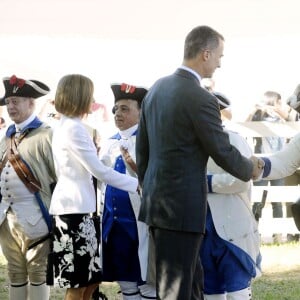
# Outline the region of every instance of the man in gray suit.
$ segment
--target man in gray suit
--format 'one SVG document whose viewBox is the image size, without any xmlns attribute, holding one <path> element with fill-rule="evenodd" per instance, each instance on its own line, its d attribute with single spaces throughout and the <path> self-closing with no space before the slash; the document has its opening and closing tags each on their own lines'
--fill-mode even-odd
<svg viewBox="0 0 300 300">
<path fill-rule="evenodd" d="M 209 155 L 225 170 L 241 180 L 247 181 L 259 174 L 258 168 L 262 168 L 261 162 L 256 158 L 248 159 L 242 156 L 237 149 L 231 146 L 227 134 L 223 131 L 218 104 L 216 98 L 200 86 L 201 78 L 212 76 L 216 68 L 220 67 L 220 60 L 223 55 L 224 37 L 208 26 L 200 26 L 193 29 L 187 36 L 185 42 L 183 64 L 171 75 L 158 80 L 150 89 L 143 102 L 140 122 L 136 144 L 136 150 L 138 174 L 143 194 L 139 218 L 150 226 L 150 235 L 149 258 L 152 269 L 148 274 L 150 280 L 156 283 L 158 299 L 176 300 L 203 299 L 203 277 L 199 251 L 205 230 L 205 222 L 207 199 L 206 166 Z"/>
</svg>

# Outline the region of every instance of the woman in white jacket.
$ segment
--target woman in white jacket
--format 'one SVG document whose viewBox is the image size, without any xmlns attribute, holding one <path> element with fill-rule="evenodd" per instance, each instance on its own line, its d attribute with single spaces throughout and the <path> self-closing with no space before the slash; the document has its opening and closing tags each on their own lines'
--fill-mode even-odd
<svg viewBox="0 0 300 300">
<path fill-rule="evenodd" d="M 93 82 L 85 76 L 77 74 L 65 75 L 59 82 L 55 97 L 55 108 L 62 116 L 54 130 L 52 143 L 57 183 L 53 193 L 49 212 L 53 215 L 53 270 L 54 284 L 62 288 L 66 288 L 65 300 L 90 299 L 94 290 L 101 280 L 101 271 L 99 247 L 96 236 L 99 232 L 89 215 L 95 211 L 96 205 L 95 191 L 93 186 L 92 175 L 99 180 L 116 187 L 131 192 L 136 192 L 138 184 L 135 178 L 122 174 L 106 166 L 98 159 L 96 149 L 91 138 L 81 120 L 90 110 L 93 99 Z"/>
<path fill-rule="evenodd" d="M 206 231 L 200 254 L 205 276 L 204 277 L 204 289 L 205 299 L 210 300 L 247 300 L 251 299 L 251 280 L 260 274 L 260 240 L 257 223 L 252 212 L 251 205 L 251 190 L 252 182 L 244 182 L 234 177 L 226 172 L 221 168 L 210 158 L 207 165 L 208 189 L 208 204 L 206 226 Z M 248 144 L 245 139 L 235 132 L 226 130 L 229 136 L 231 144 L 235 146 L 245 157 L 252 157 L 252 152 Z M 217 95 L 221 109 L 229 106 L 229 100 L 222 95 Z"/>
</svg>

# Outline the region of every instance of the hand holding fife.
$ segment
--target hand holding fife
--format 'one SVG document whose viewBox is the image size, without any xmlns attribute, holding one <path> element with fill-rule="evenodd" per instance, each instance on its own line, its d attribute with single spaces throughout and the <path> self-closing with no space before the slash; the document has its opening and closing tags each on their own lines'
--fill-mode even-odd
<svg viewBox="0 0 300 300">
<path fill-rule="evenodd" d="M 255 156 L 253 156 L 250 158 L 253 164 L 253 168 L 252 177 L 253 180 L 257 180 L 261 175 L 263 171 L 264 167 L 265 164 L 263 160 Z"/>
</svg>

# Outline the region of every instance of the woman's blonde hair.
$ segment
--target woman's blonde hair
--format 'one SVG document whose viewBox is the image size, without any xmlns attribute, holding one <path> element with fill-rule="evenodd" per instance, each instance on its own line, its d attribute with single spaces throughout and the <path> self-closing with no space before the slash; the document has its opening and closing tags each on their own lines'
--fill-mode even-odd
<svg viewBox="0 0 300 300">
<path fill-rule="evenodd" d="M 55 109 L 60 113 L 65 115 L 69 117 L 81 117 L 90 112 L 91 102 L 92 104 L 93 98 L 94 86 L 92 80 L 85 76 L 78 74 L 71 74 L 65 76 L 61 78 L 58 84 L 55 97 Z"/>
</svg>

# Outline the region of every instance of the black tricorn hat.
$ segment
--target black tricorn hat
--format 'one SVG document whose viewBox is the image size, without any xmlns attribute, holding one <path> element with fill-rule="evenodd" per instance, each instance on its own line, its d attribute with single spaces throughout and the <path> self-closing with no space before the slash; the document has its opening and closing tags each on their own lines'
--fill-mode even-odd
<svg viewBox="0 0 300 300">
<path fill-rule="evenodd" d="M 43 83 L 39 81 L 35 80 L 26 80 L 19 78 L 18 78 L 14 75 L 12 76 L 3 78 L 3 81 L 5 89 L 5 93 L 4 97 L 0 100 L 0 106 L 6 105 L 5 104 L 5 99 L 9 97 L 18 97 L 33 98 L 35 99 L 45 95 L 49 93 L 50 91 L 49 87 Z"/>
<path fill-rule="evenodd" d="M 213 95 L 217 98 L 220 108 L 220 110 L 222 110 L 226 108 L 230 107 L 231 103 L 230 101 L 225 95 L 218 92 L 213 92 Z"/>
<path fill-rule="evenodd" d="M 139 87 L 131 85 L 124 83 L 120 84 L 111 84 L 111 88 L 113 92 L 115 98 L 115 102 L 116 102 L 122 99 L 128 99 L 138 101 L 140 104 L 148 91 L 147 89 L 143 87 Z"/>
</svg>

